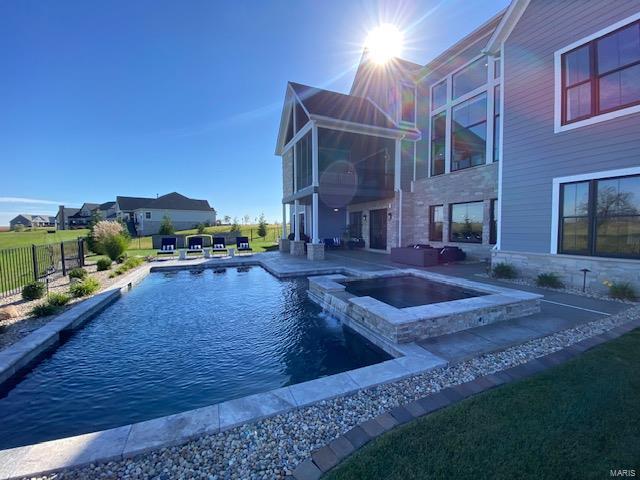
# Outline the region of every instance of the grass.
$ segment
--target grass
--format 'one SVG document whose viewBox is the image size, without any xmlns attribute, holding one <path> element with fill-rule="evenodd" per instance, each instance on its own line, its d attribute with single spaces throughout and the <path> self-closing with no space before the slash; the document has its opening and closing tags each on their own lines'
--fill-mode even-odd
<svg viewBox="0 0 640 480">
<path fill-rule="evenodd" d="M 447 478 L 464 479 L 482 479 L 609 478 L 611 469 L 637 469 L 640 461 L 640 443 L 637 438 L 640 421 L 640 406 L 637 395 L 640 388 L 640 328 L 631 333 L 597 348 L 568 363 L 527 380 L 492 390 L 410 423 L 378 438 L 328 474 L 329 480 Z"/>
<path fill-rule="evenodd" d="M 47 229 L 37 229 L 32 231 L 16 232 L 11 231 L 5 232 L 0 232 L 0 249 L 24 246 L 54 243 L 75 239 L 88 235 L 88 229 L 68 230 L 57 230 L 54 234 L 47 233 Z"/>
</svg>

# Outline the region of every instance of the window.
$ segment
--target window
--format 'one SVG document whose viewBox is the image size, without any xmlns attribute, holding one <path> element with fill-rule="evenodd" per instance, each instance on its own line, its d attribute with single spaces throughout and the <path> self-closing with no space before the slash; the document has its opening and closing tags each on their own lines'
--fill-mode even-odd
<svg viewBox="0 0 640 480">
<path fill-rule="evenodd" d="M 311 137 L 311 131 L 302 137 L 295 145 L 296 153 L 295 171 L 297 183 L 297 189 L 299 190 L 311 185 L 312 179 L 312 168 L 311 164 L 312 160 L 311 145 L 312 142 Z"/>
<path fill-rule="evenodd" d="M 453 75 L 452 80 L 453 84 L 453 99 L 455 99 L 478 88 L 487 83 L 487 69 L 488 65 L 486 57 L 482 57 L 469 65 L 459 72 Z"/>
<path fill-rule="evenodd" d="M 495 162 L 499 161 L 499 157 L 500 135 L 500 124 L 499 120 L 500 112 L 500 85 L 494 87 L 494 113 L 493 136 L 493 161 Z"/>
<path fill-rule="evenodd" d="M 453 171 L 484 164 L 486 160 L 487 99 L 487 94 L 483 93 L 456 106 L 452 111 L 452 161 L 451 170 Z"/>
<path fill-rule="evenodd" d="M 401 121 L 408 123 L 415 124 L 415 87 L 408 85 L 401 85 L 400 91 L 401 93 Z"/>
<path fill-rule="evenodd" d="M 470 203 L 455 204 L 451 205 L 450 226 L 450 241 L 455 242 L 482 243 L 483 209 L 483 202 L 472 202 Z"/>
<path fill-rule="evenodd" d="M 490 235 L 489 244 L 497 244 L 497 217 L 498 219 L 497 210 L 498 204 L 497 199 L 492 199 L 490 205 Z"/>
<path fill-rule="evenodd" d="M 362 211 L 358 211 L 354 212 L 349 212 L 349 234 L 351 239 L 362 239 L 362 215 L 363 215 Z"/>
<path fill-rule="evenodd" d="M 640 175 L 603 179 L 561 184 L 559 248 L 560 253 L 614 257 L 640 258 Z"/>
<path fill-rule="evenodd" d="M 429 241 L 443 241 L 443 206 L 441 205 L 429 206 Z"/>
<path fill-rule="evenodd" d="M 435 85 L 432 90 L 432 110 L 438 109 L 443 106 L 447 103 L 447 84 L 446 80 Z"/>
<path fill-rule="evenodd" d="M 496 79 L 500 78 L 501 70 L 501 60 L 499 57 L 494 60 L 494 79 Z"/>
<path fill-rule="evenodd" d="M 563 54 L 561 59 L 562 79 L 562 125 L 567 124 L 609 112 L 640 104 L 640 20 L 630 24 Z"/>
<path fill-rule="evenodd" d="M 432 118 L 431 133 L 431 177 L 445 173 L 446 125 L 446 112 L 442 112 Z"/>
<path fill-rule="evenodd" d="M 145 219 L 150 220 L 151 218 L 151 212 L 145 212 Z"/>
</svg>

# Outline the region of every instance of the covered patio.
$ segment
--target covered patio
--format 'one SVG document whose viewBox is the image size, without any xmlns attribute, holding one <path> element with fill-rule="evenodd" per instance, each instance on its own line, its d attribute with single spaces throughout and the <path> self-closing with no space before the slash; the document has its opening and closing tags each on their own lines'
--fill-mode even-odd
<svg viewBox="0 0 640 480">
<path fill-rule="evenodd" d="M 276 153 L 283 158 L 283 193 L 282 204 L 283 228 L 280 249 L 291 254 L 316 259 L 324 258 L 325 246 L 343 245 L 350 241 L 368 249 L 387 250 L 389 239 L 397 228 L 388 220 L 392 219 L 398 195 L 402 190 L 402 152 L 413 152 L 413 144 L 421 135 L 415 128 L 400 127 L 374 103 L 367 99 L 290 83 L 287 92 Z M 287 236 L 285 225 L 290 222 L 292 234 Z"/>
</svg>

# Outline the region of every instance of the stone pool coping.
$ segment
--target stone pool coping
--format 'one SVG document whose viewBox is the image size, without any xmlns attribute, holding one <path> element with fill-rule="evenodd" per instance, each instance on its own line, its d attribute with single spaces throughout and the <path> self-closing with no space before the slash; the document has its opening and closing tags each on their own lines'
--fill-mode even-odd
<svg viewBox="0 0 640 480">
<path fill-rule="evenodd" d="M 348 277 L 338 274 L 326 275 L 309 278 L 309 296 L 315 302 L 330 311 L 348 325 L 384 348 L 384 342 L 396 345 L 418 341 L 428 337 L 446 334 L 478 326 L 536 313 L 540 310 L 539 302 L 544 296 L 509 288 L 476 282 L 462 278 L 414 269 L 396 269 L 352 275 Z M 346 283 L 363 280 L 400 277 L 408 276 L 483 293 L 484 295 L 456 300 L 401 308 L 396 307 L 369 296 L 358 296 L 346 292 Z"/>
<path fill-rule="evenodd" d="M 182 444 L 200 435 L 213 434 L 245 424 L 374 386 L 395 381 L 447 365 L 447 361 L 415 345 L 406 345 L 393 351 L 397 358 L 369 366 L 192 410 L 110 429 L 0 451 L 0 480 L 37 476 L 55 472 L 68 468 L 128 458 L 154 449 Z M 76 305 L 0 354 L 9 379 L 18 375 L 60 342 L 61 336 L 77 328 L 119 298 L 122 292 L 143 280 L 150 272 L 247 266 L 261 266 L 278 278 L 313 274 L 314 270 L 290 272 L 276 271 L 259 258 L 240 258 L 235 259 L 162 265 L 148 265 L 124 277 L 110 289 Z M 342 273 L 353 273 L 345 268 L 336 268 Z M 325 268 L 317 273 L 328 273 Z"/>
<path fill-rule="evenodd" d="M 324 446 L 313 451 L 307 459 L 298 464 L 290 477 L 295 480 L 316 480 L 371 441 L 397 427 L 478 394 L 511 382 L 522 380 L 569 361 L 582 353 L 610 340 L 617 338 L 635 329 L 640 327 L 640 319 L 631 321 L 595 336 L 590 337 L 554 352 L 507 369 L 478 377 L 471 381 L 451 386 L 401 406 L 396 407 L 373 418 L 360 423 Z"/>
</svg>

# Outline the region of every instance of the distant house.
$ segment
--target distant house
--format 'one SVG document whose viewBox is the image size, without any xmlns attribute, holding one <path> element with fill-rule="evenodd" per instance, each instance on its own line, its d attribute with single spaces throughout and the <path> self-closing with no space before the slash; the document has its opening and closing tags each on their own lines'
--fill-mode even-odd
<svg viewBox="0 0 640 480">
<path fill-rule="evenodd" d="M 85 202 L 75 213 L 67 217 L 68 221 L 68 228 L 72 229 L 77 228 L 86 228 L 90 222 L 92 216 L 95 211 L 99 209 L 100 204 L 95 203 L 91 203 Z"/>
<path fill-rule="evenodd" d="M 216 224 L 216 210 L 212 208 L 207 200 L 192 199 L 175 192 L 155 198 L 116 196 L 116 217 L 126 222 L 131 233 L 135 235 L 149 235 L 157 233 L 165 216 L 169 217 L 176 230 L 193 228 L 199 224 Z"/>
<path fill-rule="evenodd" d="M 65 230 L 70 229 L 69 218 L 75 215 L 80 209 L 76 208 L 66 207 L 64 205 L 60 205 L 56 217 L 55 216 L 56 221 L 56 225 L 59 230 Z"/>
<path fill-rule="evenodd" d="M 101 218 L 105 220 L 112 220 L 116 218 L 116 203 L 117 202 L 113 201 L 103 203 L 98 206 L 97 210 Z"/>
<path fill-rule="evenodd" d="M 56 222 L 56 217 L 45 215 L 37 215 L 21 214 L 10 220 L 10 227 L 12 231 L 19 225 L 28 228 L 51 227 L 55 226 Z"/>
</svg>

